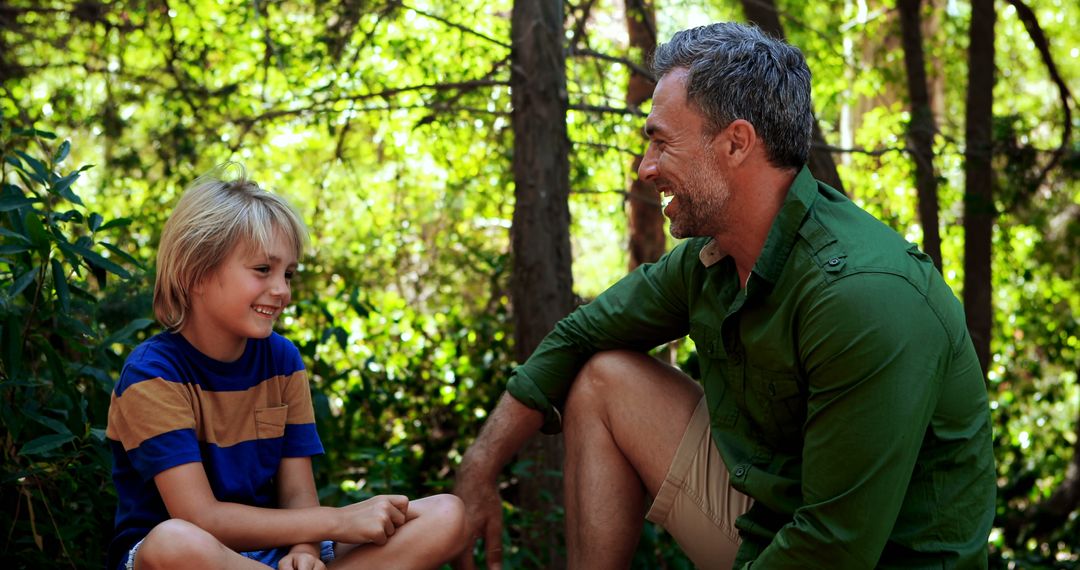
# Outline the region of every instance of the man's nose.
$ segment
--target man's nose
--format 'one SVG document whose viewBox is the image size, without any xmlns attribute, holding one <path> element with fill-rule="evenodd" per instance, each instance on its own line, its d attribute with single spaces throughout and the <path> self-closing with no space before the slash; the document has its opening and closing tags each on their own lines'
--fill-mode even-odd
<svg viewBox="0 0 1080 570">
<path fill-rule="evenodd" d="M 649 182 L 658 177 L 658 168 L 655 153 L 650 143 L 638 167 L 638 176 L 641 181 Z"/>
</svg>

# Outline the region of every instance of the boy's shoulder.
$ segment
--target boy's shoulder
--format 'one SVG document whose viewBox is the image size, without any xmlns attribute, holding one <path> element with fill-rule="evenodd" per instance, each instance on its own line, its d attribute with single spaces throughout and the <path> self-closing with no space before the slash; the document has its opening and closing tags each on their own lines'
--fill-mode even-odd
<svg viewBox="0 0 1080 570">
<path fill-rule="evenodd" d="M 133 384 L 146 380 L 156 378 L 182 383 L 189 382 L 202 383 L 206 375 L 239 378 L 253 375 L 264 377 L 277 374 L 289 375 L 305 368 L 298 348 L 290 340 L 275 332 L 263 339 L 250 339 L 244 354 L 237 362 L 223 363 L 211 359 L 200 352 L 178 333 L 161 332 L 139 344 L 127 358 L 116 386 L 117 396 Z"/>
<path fill-rule="evenodd" d="M 142 342 L 134 348 L 125 361 L 116 389 L 118 395 L 131 385 L 140 381 L 157 377 L 170 379 L 174 378 L 182 360 L 186 358 L 184 354 L 184 348 L 181 335 L 168 332 L 160 332 Z"/>
</svg>

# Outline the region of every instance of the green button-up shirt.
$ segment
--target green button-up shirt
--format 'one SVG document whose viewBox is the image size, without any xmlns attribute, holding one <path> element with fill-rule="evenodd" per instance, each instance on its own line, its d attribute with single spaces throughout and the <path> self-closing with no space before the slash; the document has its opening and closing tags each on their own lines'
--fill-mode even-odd
<svg viewBox="0 0 1080 570">
<path fill-rule="evenodd" d="M 752 509 L 735 521 L 743 539 L 736 566 L 763 568 L 986 568 L 987 539 L 993 518 L 995 489 L 988 398 L 961 306 L 927 256 L 833 189 L 816 181 L 805 167 L 794 181 L 744 288 L 740 284 L 734 261 L 706 237 L 684 241 L 656 263 L 640 267 L 563 320 L 509 380 L 508 391 L 520 401 L 546 414 L 545 432 L 559 430 L 559 410 L 580 367 L 597 351 L 618 348 L 645 350 L 688 334 L 695 341 L 714 442 L 729 470 L 733 487 L 755 499 Z"/>
</svg>

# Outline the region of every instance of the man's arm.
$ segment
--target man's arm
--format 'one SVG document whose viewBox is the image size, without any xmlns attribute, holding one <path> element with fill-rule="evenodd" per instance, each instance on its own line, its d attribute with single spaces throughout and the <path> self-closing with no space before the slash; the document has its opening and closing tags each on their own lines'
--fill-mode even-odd
<svg viewBox="0 0 1080 570">
<path fill-rule="evenodd" d="M 500 471 L 529 438 L 538 432 L 544 419 L 541 413 L 524 405 L 508 393 L 504 393 L 498 404 L 485 423 L 477 439 L 467 451 L 457 472 L 454 492 L 466 504 L 466 518 L 470 541 L 458 562 L 459 567 L 468 570 L 474 569 L 473 546 L 477 538 L 483 538 L 489 568 L 501 568 L 502 554 L 502 512 L 497 479 Z"/>
<path fill-rule="evenodd" d="M 298 508 L 263 508 L 218 501 L 212 491 L 201 462 L 180 465 L 163 471 L 153 478 L 171 517 L 185 520 L 199 526 L 233 550 L 244 551 L 319 541 L 325 539 L 354 544 L 373 543 L 382 545 L 406 520 L 408 500 L 405 496 L 388 495 L 378 496 L 358 504 L 337 508 L 313 506 Z"/>
<path fill-rule="evenodd" d="M 809 389 L 807 416 L 804 433 L 802 493 L 804 506 L 795 511 L 793 521 L 782 528 L 753 564 L 753 568 L 871 568 L 876 566 L 901 510 L 939 394 L 942 371 L 948 366 L 955 348 L 939 317 L 920 293 L 896 276 L 880 274 L 854 277 L 834 283 L 806 314 L 800 335 L 800 350 Z"/>
</svg>

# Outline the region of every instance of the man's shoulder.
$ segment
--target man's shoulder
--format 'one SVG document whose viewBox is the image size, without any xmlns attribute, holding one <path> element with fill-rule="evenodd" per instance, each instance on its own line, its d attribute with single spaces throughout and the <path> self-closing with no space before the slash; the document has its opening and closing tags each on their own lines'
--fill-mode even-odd
<svg viewBox="0 0 1080 570">
<path fill-rule="evenodd" d="M 840 280 L 875 274 L 893 275 L 925 294 L 929 282 L 940 278 L 929 257 L 895 230 L 849 200 L 835 201 L 825 200 L 815 204 L 799 229 L 799 244 L 796 249 L 802 262 L 816 267 L 822 278 L 822 287 Z"/>
</svg>

